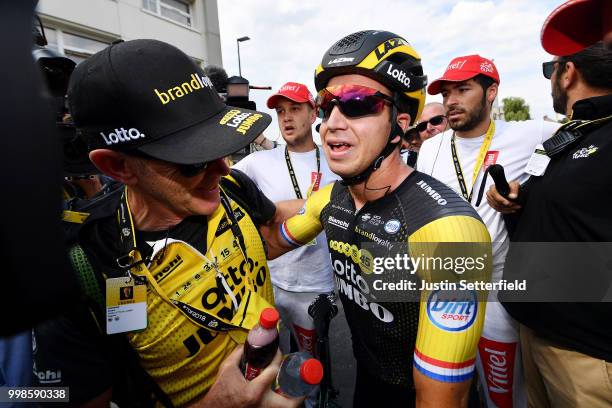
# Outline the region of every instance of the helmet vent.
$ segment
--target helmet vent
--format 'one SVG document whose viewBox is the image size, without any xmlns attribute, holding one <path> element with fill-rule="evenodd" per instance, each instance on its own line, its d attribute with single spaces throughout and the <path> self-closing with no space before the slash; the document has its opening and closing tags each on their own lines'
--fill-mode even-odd
<svg viewBox="0 0 612 408">
<path fill-rule="evenodd" d="M 333 45 L 329 52 L 330 55 L 339 55 L 351 53 L 357 50 L 362 46 L 364 41 L 370 33 L 375 32 L 372 30 L 365 30 L 367 31 L 362 31 L 351 34 L 343 38 L 337 42 Z"/>
</svg>

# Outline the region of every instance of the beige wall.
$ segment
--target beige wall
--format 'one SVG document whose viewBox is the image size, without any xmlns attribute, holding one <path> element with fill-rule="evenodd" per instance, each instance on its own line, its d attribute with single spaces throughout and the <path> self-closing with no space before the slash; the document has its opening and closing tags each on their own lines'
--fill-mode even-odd
<svg viewBox="0 0 612 408">
<path fill-rule="evenodd" d="M 206 64 L 222 65 L 217 3 L 217 0 L 194 0 L 192 4 L 192 27 L 187 27 L 151 13 L 143 9 L 141 0 L 40 0 L 38 10 L 45 25 L 62 29 L 80 32 L 101 40 L 110 41 L 119 38 L 126 40 L 141 38 L 149 38 L 161 40 L 177 46 L 189 55 L 202 61 Z"/>
</svg>

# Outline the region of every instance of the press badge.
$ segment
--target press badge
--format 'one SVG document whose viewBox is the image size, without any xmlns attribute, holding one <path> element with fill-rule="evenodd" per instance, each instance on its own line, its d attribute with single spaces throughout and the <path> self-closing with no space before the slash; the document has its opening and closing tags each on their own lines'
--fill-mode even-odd
<svg viewBox="0 0 612 408">
<path fill-rule="evenodd" d="M 141 330 L 146 329 L 147 323 L 146 284 L 136 281 L 132 278 L 126 277 L 112 278 L 106 280 L 106 320 L 107 334 L 113 334 Z"/>
<path fill-rule="evenodd" d="M 544 174 L 547 167 L 550 161 L 550 157 L 548 157 L 544 148 L 542 144 L 538 144 L 535 150 L 532 154 L 529 160 L 525 169 L 525 173 L 535 176 L 541 176 Z"/>
</svg>

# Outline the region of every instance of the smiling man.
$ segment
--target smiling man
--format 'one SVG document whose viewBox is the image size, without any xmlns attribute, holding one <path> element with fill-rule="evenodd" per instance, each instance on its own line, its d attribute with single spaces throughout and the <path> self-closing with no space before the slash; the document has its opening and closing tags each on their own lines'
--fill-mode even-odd
<svg viewBox="0 0 612 408">
<path fill-rule="evenodd" d="M 339 294 L 352 335 L 353 350 L 357 361 L 357 376 L 353 403 L 355 407 L 373 407 L 383 403 L 387 407 L 458 407 L 467 405 L 467 393 L 474 370 L 474 359 L 485 307 L 474 298 L 461 302 L 463 313 L 437 314 L 431 311 L 437 300 L 436 293 L 422 292 L 422 298 L 398 299 L 392 293 L 372 292 L 374 286 L 368 282 L 374 257 L 389 261 L 405 254 L 445 254 L 438 242 L 474 243 L 485 253 L 490 251 L 489 236 L 484 225 L 474 210 L 451 190 L 436 180 L 409 167 L 402 161 L 399 151 L 400 139 L 422 111 L 426 81 L 419 56 L 406 40 L 394 33 L 383 31 L 361 31 L 342 38 L 326 52 L 315 74 L 318 116 L 323 120 L 320 130 L 324 148 L 331 170 L 342 177 L 342 181 L 326 186 L 308 198 L 304 208 L 269 236 L 269 245 L 284 250 L 305 244 L 325 229 Z M 380 272 L 388 279 L 410 278 L 410 273 L 398 267 Z M 481 271 L 464 275 L 465 279 L 486 279 L 488 268 L 484 267 Z M 428 281 L 433 271 L 422 267 L 418 275 Z M 452 327 L 451 318 L 467 322 L 458 328 Z M 464 256 L 474 255 L 475 250 L 462 252 Z"/>
<path fill-rule="evenodd" d="M 254 406 L 263 400 L 272 406 L 293 406 L 297 403 L 273 393 L 269 388 L 278 368 L 280 356 L 255 381 L 247 382 L 238 368 L 242 343 L 263 309 L 274 303 L 263 243 L 256 228 L 274 217 L 276 208 L 243 173 L 229 170 L 223 158 L 247 145 L 271 123 L 268 114 L 225 106 L 210 82 L 190 57 L 169 44 L 153 40 L 135 40 L 115 43 L 82 62 L 73 72 L 67 96 L 76 128 L 91 150 L 90 159 L 102 172 L 125 185 L 88 206 L 68 229 L 72 266 L 84 285 L 84 303 L 65 315 L 36 327 L 35 370 L 39 383 L 70 387 L 70 403 L 108 407 L 111 400 L 122 406 L 147 406 L 151 395 L 167 406 L 202 405 L 220 407 Z M 120 289 L 130 291 L 131 297 L 120 296 Z"/>
</svg>

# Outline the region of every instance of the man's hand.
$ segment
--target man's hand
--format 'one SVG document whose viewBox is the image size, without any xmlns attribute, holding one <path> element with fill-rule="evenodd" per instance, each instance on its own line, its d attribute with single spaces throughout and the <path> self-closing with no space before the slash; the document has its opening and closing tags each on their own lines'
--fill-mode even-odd
<svg viewBox="0 0 612 408">
<path fill-rule="evenodd" d="M 256 408 L 297 407 L 303 402 L 304 398 L 295 399 L 285 397 L 276 393 L 271 390 L 272 383 L 275 379 L 280 367 L 281 353 L 278 351 L 273 361 L 253 381 L 247 381 L 240 370 L 239 365 L 243 352 L 243 348 L 240 344 L 226 359 L 222 364 L 217 375 L 216 381 L 203 399 L 190 406 L 190 408 L 234 408 L 251 407 Z"/>
<path fill-rule="evenodd" d="M 509 183 L 510 188 L 510 192 L 507 199 L 499 194 L 495 186 L 496 185 L 492 185 L 487 193 L 487 201 L 492 208 L 499 212 L 503 214 L 509 214 L 514 213 L 521 209 L 521 206 L 515 202 L 510 200 L 516 200 L 518 196 L 520 185 L 517 181 L 513 181 Z"/>
</svg>

